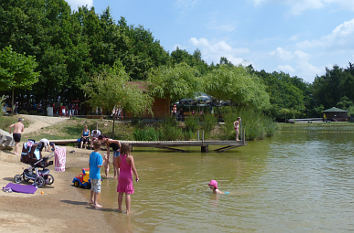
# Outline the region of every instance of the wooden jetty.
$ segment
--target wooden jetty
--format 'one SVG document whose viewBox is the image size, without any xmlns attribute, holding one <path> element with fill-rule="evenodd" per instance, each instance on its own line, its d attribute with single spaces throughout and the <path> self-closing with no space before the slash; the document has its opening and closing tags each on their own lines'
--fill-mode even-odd
<svg viewBox="0 0 354 233">
<path fill-rule="evenodd" d="M 127 143 L 134 147 L 152 147 L 171 150 L 181 152 L 185 152 L 187 151 L 182 149 L 174 147 L 189 147 L 196 146 L 201 147 L 201 152 L 208 152 L 208 145 L 222 146 L 213 151 L 222 152 L 230 150 L 242 146 L 246 146 L 246 140 L 237 141 L 233 141 L 227 140 L 228 141 L 214 140 L 207 140 L 185 141 L 128 141 L 120 140 L 121 143 Z M 77 139 L 68 139 L 64 140 L 49 140 L 59 145 L 63 145 L 73 143 L 77 143 Z"/>
</svg>

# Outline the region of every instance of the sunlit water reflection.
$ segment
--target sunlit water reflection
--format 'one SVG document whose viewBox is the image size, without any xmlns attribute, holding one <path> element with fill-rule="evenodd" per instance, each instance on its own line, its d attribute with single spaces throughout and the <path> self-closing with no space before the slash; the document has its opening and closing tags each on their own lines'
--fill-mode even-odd
<svg viewBox="0 0 354 233">
<path fill-rule="evenodd" d="M 135 193 L 132 197 L 132 213 L 130 217 L 110 211 L 104 212 L 107 222 L 117 229 L 134 232 L 354 232 L 354 135 L 353 128 L 342 131 L 314 128 L 312 129 L 289 129 L 278 132 L 274 137 L 261 141 L 251 142 L 245 147 L 222 153 L 200 153 L 198 148 L 190 148 L 194 152 L 186 153 L 165 152 L 158 150 L 137 150 L 133 152 L 141 181 L 135 184 Z M 116 180 L 112 179 L 103 180 L 102 191 L 102 201 L 105 207 L 117 208 Z M 221 190 L 232 194 L 216 196 L 211 193 L 207 185 L 210 179 L 217 179 Z M 88 190 L 82 190 L 83 195 L 88 196 Z"/>
</svg>

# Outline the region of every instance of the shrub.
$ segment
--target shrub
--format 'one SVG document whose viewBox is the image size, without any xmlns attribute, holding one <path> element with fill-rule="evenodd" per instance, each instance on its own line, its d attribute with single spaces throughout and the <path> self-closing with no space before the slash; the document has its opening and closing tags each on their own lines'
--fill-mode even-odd
<svg viewBox="0 0 354 233">
<path fill-rule="evenodd" d="M 137 141 L 157 141 L 159 137 L 159 134 L 157 130 L 154 129 L 156 128 L 150 127 L 146 127 L 148 128 L 140 129 L 135 129 L 134 133 L 134 139 Z"/>
<path fill-rule="evenodd" d="M 240 133 L 243 137 L 243 129 L 247 130 L 246 131 L 246 140 L 262 139 L 266 136 L 270 136 L 274 133 L 276 125 L 270 117 L 266 116 L 260 111 L 254 109 L 244 108 L 227 107 L 223 107 L 221 110 L 225 122 L 224 127 L 223 135 L 220 136 L 226 139 L 230 139 L 235 140 L 235 135 L 233 123 L 240 115 L 242 121 L 241 122 Z"/>
<path fill-rule="evenodd" d="M 159 130 L 159 139 L 163 141 L 169 141 L 182 140 L 183 138 L 183 134 L 182 129 L 176 126 L 171 126 L 173 125 L 164 124 L 166 125 L 162 125 Z"/>
<path fill-rule="evenodd" d="M 196 132 L 199 128 L 199 118 L 192 116 L 187 118 L 186 118 L 185 122 L 186 130 L 189 131 Z"/>
<path fill-rule="evenodd" d="M 204 114 L 204 119 L 202 123 L 201 122 L 202 129 L 206 132 L 204 133 L 209 134 L 211 130 L 213 130 L 216 125 L 217 121 L 217 120 L 214 116 L 210 114 L 206 114 L 205 116 Z"/>
</svg>

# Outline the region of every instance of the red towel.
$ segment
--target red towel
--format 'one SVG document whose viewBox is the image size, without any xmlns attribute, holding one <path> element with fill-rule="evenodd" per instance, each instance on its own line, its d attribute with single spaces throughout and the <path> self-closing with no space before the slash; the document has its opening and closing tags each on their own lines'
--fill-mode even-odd
<svg viewBox="0 0 354 233">
<path fill-rule="evenodd" d="M 66 148 L 64 147 L 57 147 L 56 145 L 55 154 L 55 171 L 65 172 L 66 156 Z"/>
</svg>

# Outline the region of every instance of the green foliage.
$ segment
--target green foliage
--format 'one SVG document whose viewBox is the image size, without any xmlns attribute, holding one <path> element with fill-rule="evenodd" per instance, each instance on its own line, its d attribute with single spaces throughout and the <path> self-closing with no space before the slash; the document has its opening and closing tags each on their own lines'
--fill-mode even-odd
<svg viewBox="0 0 354 233">
<path fill-rule="evenodd" d="M 192 97 L 198 91 L 200 86 L 198 76 L 198 71 L 184 63 L 180 63 L 173 67 L 169 67 L 165 66 L 157 68 L 150 73 L 148 80 L 151 83 L 149 88 L 152 95 L 162 98 L 167 98 L 174 102 L 180 99 Z"/>
<path fill-rule="evenodd" d="M 214 129 L 217 123 L 217 119 L 211 114 L 205 114 L 201 123 L 202 128 L 207 134 L 211 132 L 210 131 Z"/>
<path fill-rule="evenodd" d="M 353 105 L 349 107 L 348 110 L 348 115 L 350 116 L 354 116 L 354 105 Z"/>
<path fill-rule="evenodd" d="M 220 110 L 223 116 L 225 124 L 224 124 L 222 137 L 226 139 L 233 140 L 235 139 L 235 132 L 233 124 L 237 117 L 241 117 L 240 135 L 245 128 L 246 134 L 246 140 L 250 140 L 261 139 L 267 136 L 271 136 L 274 132 L 276 128 L 275 124 L 272 119 L 266 116 L 258 110 L 246 108 L 224 107 Z"/>
<path fill-rule="evenodd" d="M 13 47 L 9 46 L 4 48 L 0 51 L 0 90 L 12 90 L 12 106 L 14 106 L 14 90 L 17 89 L 25 89 L 23 90 L 31 89 L 32 85 L 38 81 L 39 72 L 34 71 L 38 65 L 35 60 L 34 56 L 26 56 L 25 54 L 21 54 L 14 52 L 12 48 Z"/>
<path fill-rule="evenodd" d="M 0 129 L 2 129 L 8 132 L 9 128 L 10 125 L 17 121 L 17 118 L 13 116 L 12 117 L 10 116 L 0 116 Z"/>
<path fill-rule="evenodd" d="M 319 77 L 316 77 L 313 83 L 313 95 L 316 105 L 322 104 L 325 108 L 329 108 L 338 105 L 336 104 L 345 105 L 349 102 L 354 102 L 354 69 L 353 65 L 349 62 L 349 67 L 345 69 L 335 66 L 331 69 L 326 68 L 326 74 Z M 345 104 L 343 101 L 347 102 Z"/>
<path fill-rule="evenodd" d="M 176 50 L 171 52 L 171 60 L 172 64 L 176 64 L 185 63 L 192 67 L 196 68 L 201 74 L 203 74 L 207 73 L 208 69 L 208 65 L 203 61 L 201 57 L 201 53 L 198 49 L 194 51 L 192 55 L 190 54 L 185 50 L 183 50 L 177 47 Z"/>
<path fill-rule="evenodd" d="M 175 119 L 173 118 L 168 118 L 164 120 L 159 127 L 159 139 L 162 141 L 169 141 L 182 140 L 183 138 L 183 134 L 182 129 L 177 126 L 177 123 Z"/>
<path fill-rule="evenodd" d="M 258 76 L 262 78 L 264 82 L 267 87 L 266 89 L 269 94 L 270 98 L 271 107 L 268 112 L 274 117 L 279 120 L 285 121 L 290 118 L 294 118 L 299 117 L 304 115 L 305 107 L 305 97 L 309 88 L 307 84 L 303 82 L 303 80 L 296 77 L 291 77 L 287 74 L 280 72 L 267 73 L 263 70 L 259 72 L 255 72 Z"/>
<path fill-rule="evenodd" d="M 199 118 L 194 116 L 190 116 L 190 117 L 185 118 L 185 126 L 187 131 L 196 132 L 199 128 Z"/>
<path fill-rule="evenodd" d="M 219 100 L 231 100 L 235 105 L 240 106 L 246 106 L 262 110 L 270 108 L 269 99 L 269 94 L 265 91 L 265 87 L 261 80 L 255 75 L 250 73 L 247 69 L 241 66 L 235 67 L 226 65 L 222 65 L 217 68 L 203 77 L 204 87 L 206 93 L 214 97 Z"/>
<path fill-rule="evenodd" d="M 159 139 L 162 141 L 170 141 L 183 140 L 184 136 L 181 128 L 170 125 L 165 125 L 161 127 L 160 126 L 159 133 Z"/>
<path fill-rule="evenodd" d="M 2 95 L 0 98 L 0 116 L 4 115 L 3 114 L 3 109 L 6 98 L 5 95 Z"/>
<path fill-rule="evenodd" d="M 156 131 L 155 128 L 151 127 L 146 127 L 148 128 L 140 129 L 135 129 L 134 134 L 134 139 L 137 141 L 158 141 L 159 137 L 159 133 L 157 129 Z"/>
<path fill-rule="evenodd" d="M 344 95 L 336 105 L 338 107 L 344 109 L 348 109 L 349 107 L 354 105 L 353 101 L 352 101 L 347 97 L 345 96 Z"/>
<path fill-rule="evenodd" d="M 89 98 L 88 102 L 91 107 L 102 107 L 106 113 L 110 113 L 115 106 L 121 107 L 127 112 L 131 113 L 134 116 L 140 115 L 151 111 L 152 98 L 137 87 L 128 84 L 129 77 L 126 73 L 121 63 L 117 62 L 113 68 L 104 67 L 102 72 L 93 77 L 91 82 L 86 83 L 83 87 L 84 92 L 86 93 Z"/>
</svg>

